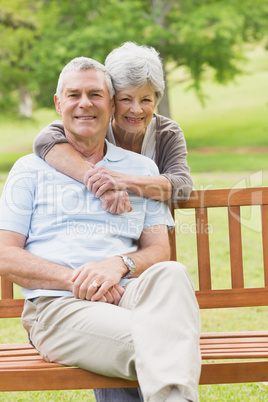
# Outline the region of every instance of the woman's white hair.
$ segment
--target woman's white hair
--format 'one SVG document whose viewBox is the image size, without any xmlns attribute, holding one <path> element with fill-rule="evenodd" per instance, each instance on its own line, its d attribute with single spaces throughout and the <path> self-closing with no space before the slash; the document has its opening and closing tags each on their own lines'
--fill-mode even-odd
<svg viewBox="0 0 268 402">
<path fill-rule="evenodd" d="M 77 57 L 70 61 L 62 70 L 59 77 L 57 86 L 56 95 L 60 102 L 61 99 L 63 87 L 64 80 L 64 76 L 67 71 L 76 70 L 76 71 L 92 69 L 97 70 L 103 71 L 105 74 L 105 79 L 107 87 L 109 91 L 110 96 L 111 100 L 114 95 L 114 90 L 112 82 L 111 77 L 105 66 L 93 59 L 85 57 Z"/>
<path fill-rule="evenodd" d="M 142 46 L 136 44 L 132 42 L 127 42 L 111 51 L 108 55 L 105 61 L 105 65 L 111 76 L 113 85 L 115 90 L 118 91 L 128 88 L 135 87 L 139 87 L 145 84 L 149 83 L 155 92 L 157 105 L 160 102 L 163 96 L 165 85 L 164 75 L 162 63 L 158 53 L 155 48 L 142 45 Z"/>
</svg>

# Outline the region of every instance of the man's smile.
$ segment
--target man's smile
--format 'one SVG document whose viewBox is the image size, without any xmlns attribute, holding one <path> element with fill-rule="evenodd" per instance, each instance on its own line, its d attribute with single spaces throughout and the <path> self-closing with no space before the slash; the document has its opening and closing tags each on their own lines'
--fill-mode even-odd
<svg viewBox="0 0 268 402">
<path fill-rule="evenodd" d="M 81 120 L 93 120 L 97 117 L 93 116 L 75 116 L 76 119 Z"/>
</svg>

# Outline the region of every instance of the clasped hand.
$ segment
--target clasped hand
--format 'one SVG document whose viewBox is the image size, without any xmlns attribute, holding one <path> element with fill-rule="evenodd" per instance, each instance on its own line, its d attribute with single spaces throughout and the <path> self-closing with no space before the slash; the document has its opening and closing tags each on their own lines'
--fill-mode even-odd
<svg viewBox="0 0 268 402">
<path fill-rule="evenodd" d="M 106 302 L 112 304 L 118 305 L 125 291 L 125 289 L 117 283 L 121 280 L 121 275 L 118 270 L 112 268 L 112 264 L 108 262 L 110 260 L 106 260 L 99 262 L 93 262 L 87 263 L 75 270 L 71 279 L 73 283 L 73 293 L 76 298 L 99 302 Z"/>
<path fill-rule="evenodd" d="M 98 167 L 90 163 L 92 168 L 87 171 L 84 177 L 84 182 L 89 191 L 93 193 L 95 196 L 101 200 L 103 209 L 113 214 L 120 214 L 124 212 L 130 212 L 132 209 L 126 189 L 126 185 L 124 183 L 122 179 L 123 175 L 119 173 L 110 170 L 103 167 Z"/>
</svg>

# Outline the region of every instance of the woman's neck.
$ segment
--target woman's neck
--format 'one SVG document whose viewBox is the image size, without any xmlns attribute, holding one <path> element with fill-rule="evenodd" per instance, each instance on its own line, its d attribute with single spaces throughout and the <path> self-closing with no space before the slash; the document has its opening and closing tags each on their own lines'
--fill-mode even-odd
<svg viewBox="0 0 268 402">
<path fill-rule="evenodd" d="M 112 121 L 112 127 L 115 141 L 116 145 L 124 149 L 129 150 L 130 150 L 137 153 L 141 153 L 142 145 L 144 138 L 146 130 L 144 130 L 144 132 L 135 133 L 131 133 L 124 130 L 119 127 L 116 122 L 114 118 Z"/>
</svg>

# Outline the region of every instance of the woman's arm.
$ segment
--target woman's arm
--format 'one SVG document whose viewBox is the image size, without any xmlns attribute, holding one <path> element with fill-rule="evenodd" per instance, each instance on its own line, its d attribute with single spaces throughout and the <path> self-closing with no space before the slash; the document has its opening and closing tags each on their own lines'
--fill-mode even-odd
<svg viewBox="0 0 268 402">
<path fill-rule="evenodd" d="M 171 198 L 172 192 L 172 186 L 169 180 L 165 177 L 161 175 L 153 176 L 149 176 L 133 175 L 117 172 L 101 167 L 92 166 L 92 169 L 87 171 L 85 174 L 85 183 L 89 191 L 93 192 L 97 197 L 101 197 L 107 190 L 129 190 L 139 195 L 161 201 L 165 201 Z"/>
<path fill-rule="evenodd" d="M 92 167 L 83 158 L 68 142 L 65 136 L 64 127 L 62 121 L 58 120 L 53 122 L 40 131 L 40 132 L 35 139 L 33 145 L 33 149 L 35 154 L 45 160 L 47 163 L 63 173 L 84 184 L 84 173 Z"/>
<path fill-rule="evenodd" d="M 110 191 L 129 190 L 139 195 L 163 201 L 170 199 L 172 194 L 172 186 L 167 177 L 161 175 L 155 176 L 148 176 L 132 175 L 115 172 L 108 169 L 96 167 L 86 162 L 74 148 L 69 143 L 62 143 L 60 144 L 55 144 L 48 152 L 45 157 L 46 162 L 58 170 L 80 182 L 86 184 L 88 190 L 94 193 L 96 197 L 101 199 L 104 207 L 108 196 L 106 192 Z M 111 210 L 112 201 L 107 203 L 107 208 Z M 99 171 L 101 176 L 94 174 Z M 101 187 L 96 186 L 98 181 Z M 126 209 L 121 207 L 123 213 Z M 122 201 L 120 197 L 117 202 Z M 98 179 L 102 179 L 100 184 Z M 91 185 L 94 181 L 95 186 Z"/>
<path fill-rule="evenodd" d="M 187 162 L 187 149 L 184 134 L 179 125 L 174 121 L 165 117 L 157 115 L 158 123 L 158 131 L 156 137 L 156 163 L 158 166 L 160 174 L 169 180 L 172 186 L 172 194 L 171 198 L 179 202 L 185 202 L 190 196 L 193 186 L 193 182 L 190 173 L 190 169 Z"/>
<path fill-rule="evenodd" d="M 36 138 L 34 144 L 34 150 L 37 155 L 44 158 L 49 164 L 65 174 L 85 184 L 90 191 L 100 198 L 104 209 L 112 213 L 120 213 L 130 210 L 130 205 L 125 200 L 125 193 L 116 200 L 112 198 L 117 197 L 110 192 L 129 190 L 140 195 L 162 201 L 172 198 L 184 201 L 188 198 L 192 189 L 192 181 L 189 174 L 190 169 L 187 164 L 186 157 L 186 147 L 184 137 L 182 141 L 177 139 L 177 133 L 172 133 L 171 140 L 163 144 L 164 159 L 159 162 L 164 165 L 160 171 L 161 175 L 155 176 L 149 176 L 131 175 L 115 172 L 107 169 L 95 167 L 87 163 L 82 157 L 70 144 L 66 143 L 62 122 L 56 121 L 42 130 Z M 117 202 L 123 203 L 123 199 L 125 204 L 118 206 Z M 165 133 L 161 133 L 163 138 Z"/>
<path fill-rule="evenodd" d="M 36 155 L 44 159 L 47 163 L 66 175 L 84 184 L 85 184 L 84 178 L 87 171 L 92 169 L 92 164 L 87 163 L 83 157 L 69 144 L 66 138 L 62 121 L 55 121 L 43 129 L 34 140 L 33 149 Z M 123 190 L 123 191 L 116 192 L 112 190 L 108 190 L 99 197 L 101 201 L 103 209 L 114 214 L 120 214 L 124 212 L 128 212 L 132 210 L 129 200 L 127 192 Z"/>
</svg>

